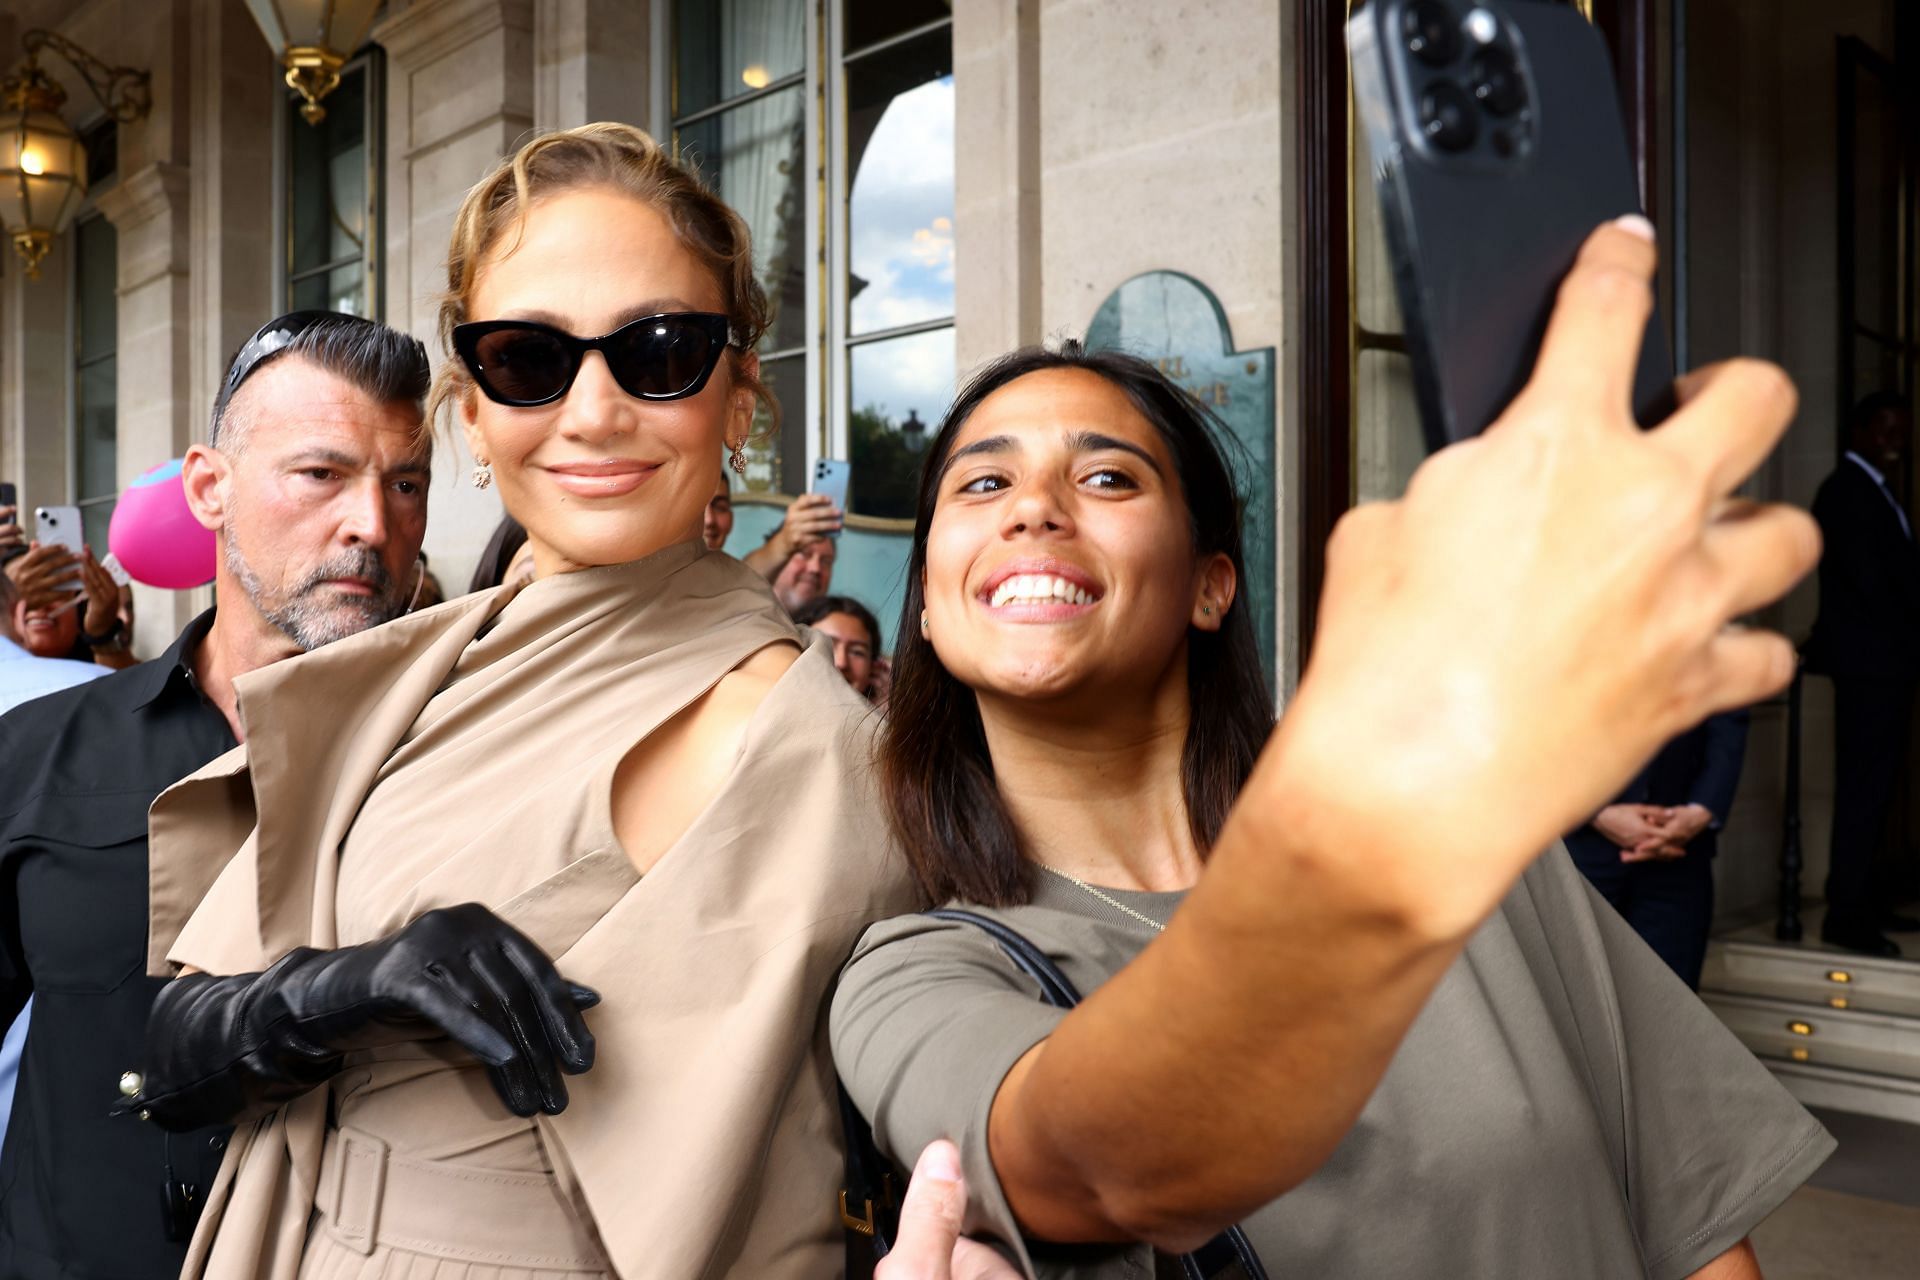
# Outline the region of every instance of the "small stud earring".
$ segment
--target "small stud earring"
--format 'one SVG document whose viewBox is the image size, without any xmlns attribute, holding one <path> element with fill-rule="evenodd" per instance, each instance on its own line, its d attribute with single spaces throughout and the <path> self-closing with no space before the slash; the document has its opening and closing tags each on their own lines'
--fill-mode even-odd
<svg viewBox="0 0 1920 1280">
<path fill-rule="evenodd" d="M 479 490 L 486 490 L 492 485 L 494 477 L 490 463 L 480 462 L 474 469 L 472 476 L 472 486 Z"/>
<path fill-rule="evenodd" d="M 1211 616 L 1213 612 L 1213 607 L 1209 604 L 1203 604 L 1202 609 L 1203 616 Z"/>
<path fill-rule="evenodd" d="M 920 619 L 920 628 L 924 636 L 930 633 L 930 626 L 929 617 L 927 611 L 923 610 Z"/>
<path fill-rule="evenodd" d="M 744 477 L 747 470 L 747 460 L 742 446 L 735 445 L 729 447 L 729 465 L 736 475 Z"/>
</svg>

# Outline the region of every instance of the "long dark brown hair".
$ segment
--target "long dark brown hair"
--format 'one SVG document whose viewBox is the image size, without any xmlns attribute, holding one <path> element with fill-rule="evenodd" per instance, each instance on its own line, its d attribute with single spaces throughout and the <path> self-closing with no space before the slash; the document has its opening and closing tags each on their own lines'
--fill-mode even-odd
<svg viewBox="0 0 1920 1280">
<path fill-rule="evenodd" d="M 1242 505 L 1224 450 L 1231 437 L 1213 415 L 1146 361 L 1113 351 L 1089 351 L 1070 341 L 1056 351 L 1034 346 L 1011 352 L 981 371 L 962 389 L 928 448 L 918 488 L 914 534 L 879 765 L 891 819 L 925 899 L 932 904 L 956 899 L 995 907 L 1023 904 L 1032 896 L 1032 870 L 1022 855 L 1021 837 L 998 792 L 975 694 L 947 671 L 920 630 L 927 540 L 947 456 L 970 415 L 994 392 L 1031 373 L 1069 368 L 1095 374 L 1121 390 L 1159 434 L 1173 459 L 1196 557 L 1225 553 L 1235 569 L 1238 590 L 1218 632 L 1189 629 L 1187 661 L 1190 719 L 1183 750 L 1182 784 L 1190 831 L 1203 854 L 1210 849 L 1274 724 L 1273 709 L 1250 615 L 1242 541 Z"/>
</svg>

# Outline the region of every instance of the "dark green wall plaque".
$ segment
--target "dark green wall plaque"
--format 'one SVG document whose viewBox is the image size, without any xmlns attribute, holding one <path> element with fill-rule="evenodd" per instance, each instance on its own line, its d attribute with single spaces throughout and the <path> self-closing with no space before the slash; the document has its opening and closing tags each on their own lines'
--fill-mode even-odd
<svg viewBox="0 0 1920 1280">
<path fill-rule="evenodd" d="M 1253 607 L 1252 617 L 1270 680 L 1276 678 L 1275 653 L 1276 596 L 1275 407 L 1274 348 L 1235 352 L 1225 314 L 1212 292 L 1194 278 L 1169 270 L 1139 274 L 1121 285 L 1101 305 L 1087 331 L 1087 347 L 1121 350 L 1150 360 L 1225 422 L 1239 448 L 1229 460 L 1243 498 L 1245 555 L 1249 581 L 1240 587 Z"/>
</svg>

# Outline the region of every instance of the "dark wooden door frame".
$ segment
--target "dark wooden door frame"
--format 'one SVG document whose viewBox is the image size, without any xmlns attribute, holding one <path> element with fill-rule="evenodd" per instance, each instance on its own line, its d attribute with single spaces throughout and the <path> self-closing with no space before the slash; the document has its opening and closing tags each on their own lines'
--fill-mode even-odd
<svg viewBox="0 0 1920 1280">
<path fill-rule="evenodd" d="M 1334 526 L 1352 503 L 1352 366 L 1348 257 L 1348 73 L 1345 40 L 1346 0 L 1297 0 L 1294 62 L 1295 180 L 1299 198 L 1299 383 L 1300 445 L 1295 461 L 1301 484 L 1301 509 L 1298 616 L 1302 665 L 1310 653 L 1325 568 L 1324 548 Z M 1612 49 L 1646 209 L 1656 210 L 1657 132 L 1654 0 L 1595 0 L 1592 13 Z"/>
</svg>

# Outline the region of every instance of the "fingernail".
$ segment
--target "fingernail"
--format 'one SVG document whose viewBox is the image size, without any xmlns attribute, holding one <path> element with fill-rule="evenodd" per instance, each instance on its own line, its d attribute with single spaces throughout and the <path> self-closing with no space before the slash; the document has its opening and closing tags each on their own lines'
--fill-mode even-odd
<svg viewBox="0 0 1920 1280">
<path fill-rule="evenodd" d="M 919 1173 L 936 1181 L 955 1183 L 962 1179 L 958 1151 L 951 1143 L 939 1142 L 930 1147 L 920 1160 Z"/>
<path fill-rule="evenodd" d="M 1633 213 L 1616 218 L 1612 225 L 1619 229 L 1639 237 L 1651 243 L 1656 241 L 1656 233 L 1653 224 L 1643 214 Z"/>
</svg>

